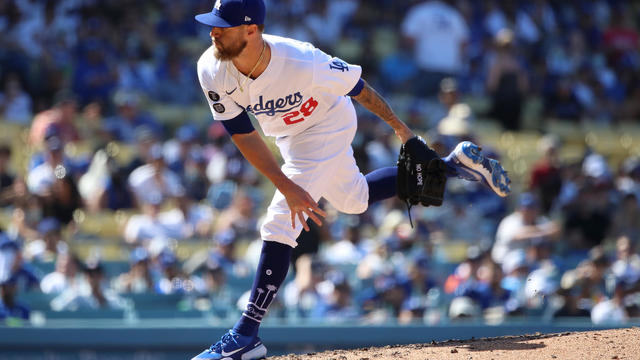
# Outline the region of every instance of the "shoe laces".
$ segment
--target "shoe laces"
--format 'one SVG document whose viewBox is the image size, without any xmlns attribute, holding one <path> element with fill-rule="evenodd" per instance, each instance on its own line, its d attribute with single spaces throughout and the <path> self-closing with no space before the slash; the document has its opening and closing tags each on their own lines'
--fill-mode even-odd
<svg viewBox="0 0 640 360">
<path fill-rule="evenodd" d="M 209 350 L 213 352 L 220 353 L 222 352 L 222 347 L 227 344 L 228 344 L 233 341 L 237 344 L 236 339 L 238 335 L 231 332 L 228 332 L 222 336 L 221 339 L 210 347 Z"/>
</svg>

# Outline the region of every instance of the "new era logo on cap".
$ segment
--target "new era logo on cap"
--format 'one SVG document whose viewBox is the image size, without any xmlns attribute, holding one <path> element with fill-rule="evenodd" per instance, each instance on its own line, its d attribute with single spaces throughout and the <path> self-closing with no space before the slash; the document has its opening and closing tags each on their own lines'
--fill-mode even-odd
<svg viewBox="0 0 640 360">
<path fill-rule="evenodd" d="M 232 27 L 249 24 L 263 24 L 265 17 L 265 5 L 263 0 L 216 0 L 213 8 L 211 12 L 197 15 L 195 17 L 196 20 L 204 24 L 215 27 Z"/>
</svg>

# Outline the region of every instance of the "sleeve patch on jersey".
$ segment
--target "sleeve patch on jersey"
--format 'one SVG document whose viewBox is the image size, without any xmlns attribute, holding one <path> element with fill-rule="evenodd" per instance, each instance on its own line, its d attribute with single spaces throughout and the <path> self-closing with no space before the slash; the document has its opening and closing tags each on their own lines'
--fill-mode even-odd
<svg viewBox="0 0 640 360">
<path fill-rule="evenodd" d="M 215 111 L 219 113 L 223 113 L 225 112 L 225 108 L 223 104 L 219 103 L 216 103 L 212 105 L 212 106 Z"/>
<path fill-rule="evenodd" d="M 220 100 L 220 95 L 213 91 L 209 91 L 208 93 L 208 97 L 213 101 L 215 102 Z"/>
<path fill-rule="evenodd" d="M 349 71 L 349 68 L 347 63 L 342 60 L 338 58 L 334 58 L 334 60 L 329 64 L 329 68 L 332 70 L 337 70 L 342 72 Z"/>
</svg>

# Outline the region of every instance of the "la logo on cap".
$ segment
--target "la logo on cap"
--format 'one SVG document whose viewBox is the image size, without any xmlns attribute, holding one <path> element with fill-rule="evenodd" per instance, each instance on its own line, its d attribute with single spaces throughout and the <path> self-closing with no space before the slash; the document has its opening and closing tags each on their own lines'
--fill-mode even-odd
<svg viewBox="0 0 640 360">
<path fill-rule="evenodd" d="M 214 9 L 219 10 L 220 10 L 221 2 L 221 0 L 216 0 L 214 7 Z"/>
<path fill-rule="evenodd" d="M 245 22 L 251 21 L 251 18 L 247 16 L 245 16 L 244 19 Z"/>
</svg>

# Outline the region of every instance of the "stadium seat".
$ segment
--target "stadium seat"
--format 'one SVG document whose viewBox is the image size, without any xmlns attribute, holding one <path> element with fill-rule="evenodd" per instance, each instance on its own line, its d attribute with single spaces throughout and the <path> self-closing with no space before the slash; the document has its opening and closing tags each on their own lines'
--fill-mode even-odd
<svg viewBox="0 0 640 360">
<path fill-rule="evenodd" d="M 84 158 L 88 157 L 90 158 L 93 156 L 95 144 L 90 141 L 77 141 L 66 144 L 65 149 L 65 154 L 72 158 Z"/>
<path fill-rule="evenodd" d="M 130 267 L 130 263 L 127 261 L 121 260 L 123 261 L 105 261 L 102 263 L 105 274 L 109 277 L 115 277 L 125 272 L 129 271 Z"/>
<path fill-rule="evenodd" d="M 123 319 L 125 311 L 121 309 L 102 309 L 98 310 L 89 310 L 67 311 L 45 311 L 45 318 L 50 319 Z"/>
<path fill-rule="evenodd" d="M 438 279 L 445 279 L 454 272 L 459 263 L 449 262 L 440 262 L 434 261 L 430 267 L 429 266 L 431 276 L 432 276 Z"/>
<path fill-rule="evenodd" d="M 130 214 L 128 212 L 118 211 L 119 212 L 106 211 L 90 214 L 83 211 L 81 213 L 75 214 L 74 218 L 80 224 L 80 232 L 87 235 L 92 235 L 108 239 L 121 238 L 123 228 Z"/>
<path fill-rule="evenodd" d="M 227 285 L 232 293 L 234 297 L 239 295 L 251 288 L 253 281 L 253 276 L 241 277 L 237 277 L 230 274 L 227 278 Z"/>
<path fill-rule="evenodd" d="M 110 142 L 106 148 L 108 154 L 114 157 L 116 161 L 119 165 L 124 166 L 130 163 L 136 155 L 137 149 L 135 146 L 129 145 L 124 143 L 116 142 Z"/>
<path fill-rule="evenodd" d="M 123 296 L 132 300 L 134 304 L 134 308 L 137 310 L 144 309 L 150 309 L 152 308 L 157 309 L 177 311 L 179 302 L 184 298 L 184 294 L 170 294 L 166 295 L 154 293 L 143 293 L 135 294 L 123 294 Z"/>
<path fill-rule="evenodd" d="M 0 141 L 7 143 L 13 146 L 23 146 L 26 142 L 28 134 L 29 129 L 20 125 L 0 120 Z"/>
<path fill-rule="evenodd" d="M 18 302 L 22 303 L 28 306 L 30 310 L 40 310 L 45 311 L 50 310 L 50 301 L 56 296 L 49 294 L 45 294 L 37 290 L 31 291 L 19 294 L 18 298 Z"/>
<path fill-rule="evenodd" d="M 135 311 L 139 319 L 163 319 L 186 318 L 200 318 L 204 317 L 204 313 L 198 310 L 189 310 L 183 311 L 163 309 L 149 308 L 143 309 L 136 309 Z"/>
<path fill-rule="evenodd" d="M 4 229 L 5 229 L 10 225 L 12 217 L 12 210 L 7 208 L 0 210 L 0 226 Z"/>
<path fill-rule="evenodd" d="M 52 272 L 55 271 L 55 262 L 53 261 L 49 261 L 45 262 L 41 261 L 35 261 L 30 263 L 31 268 L 39 275 L 43 276 Z"/>
</svg>

